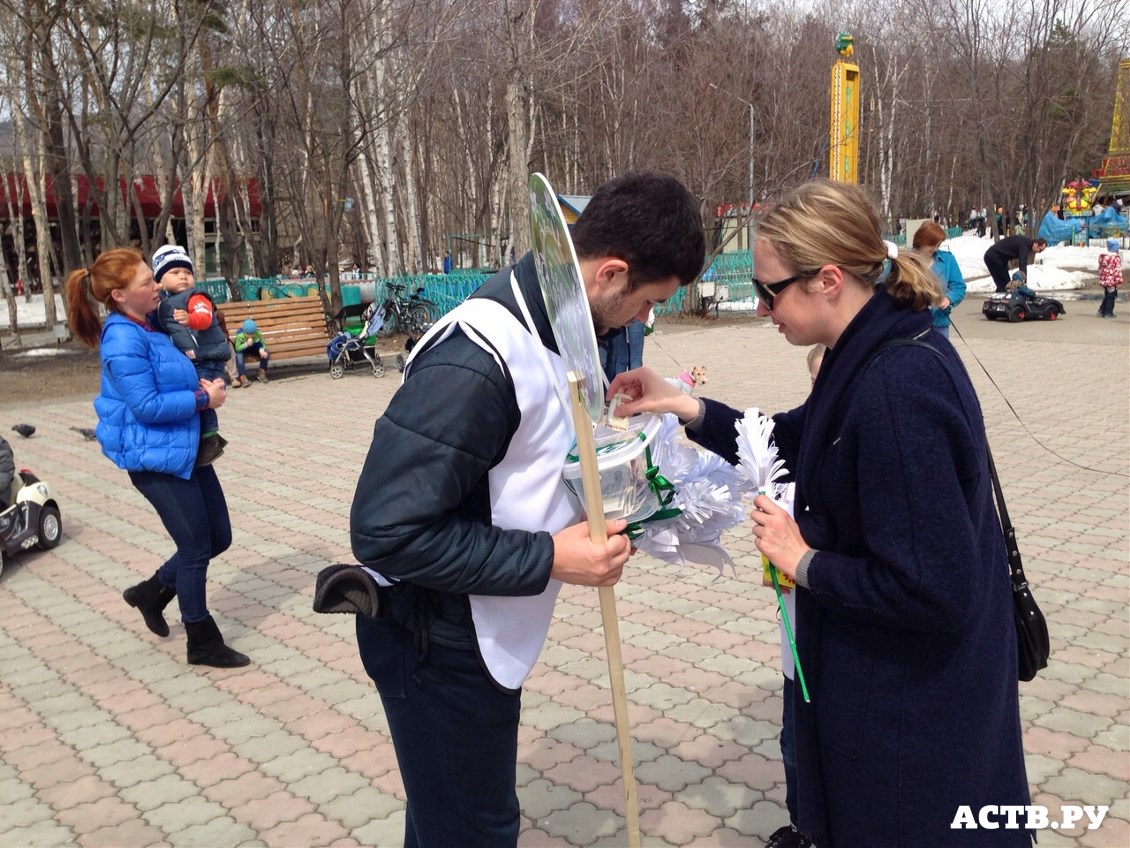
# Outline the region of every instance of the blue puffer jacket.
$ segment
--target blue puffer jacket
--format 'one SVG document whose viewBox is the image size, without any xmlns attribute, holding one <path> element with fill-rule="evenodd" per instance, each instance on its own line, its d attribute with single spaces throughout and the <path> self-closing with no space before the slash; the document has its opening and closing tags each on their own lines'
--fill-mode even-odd
<svg viewBox="0 0 1130 848">
<path fill-rule="evenodd" d="M 123 470 L 163 472 L 188 480 L 193 471 L 200 437 L 198 395 L 199 379 L 192 364 L 165 335 L 148 329 L 117 313 L 110 313 L 102 328 L 100 350 L 102 365 L 101 393 L 93 402 L 99 418 L 96 434 L 104 454 Z"/>
</svg>

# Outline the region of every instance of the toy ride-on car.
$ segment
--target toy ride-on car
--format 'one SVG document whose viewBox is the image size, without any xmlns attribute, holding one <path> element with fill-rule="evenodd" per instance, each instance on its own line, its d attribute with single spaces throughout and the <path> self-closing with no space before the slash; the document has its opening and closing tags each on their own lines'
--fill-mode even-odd
<svg viewBox="0 0 1130 848">
<path fill-rule="evenodd" d="M 0 572 L 2 572 L 5 558 L 34 547 L 43 551 L 56 547 L 60 543 L 62 526 L 59 508 L 48 485 L 25 468 L 16 473 L 10 492 L 0 492 Z"/>
<path fill-rule="evenodd" d="M 1034 319 L 1055 320 L 1066 311 L 1062 303 L 1055 299 L 1038 295 L 1033 292 L 1029 295 L 1017 290 L 1010 292 L 994 294 L 984 301 L 982 309 L 984 316 L 990 320 L 1005 319 L 1013 323 Z"/>
</svg>

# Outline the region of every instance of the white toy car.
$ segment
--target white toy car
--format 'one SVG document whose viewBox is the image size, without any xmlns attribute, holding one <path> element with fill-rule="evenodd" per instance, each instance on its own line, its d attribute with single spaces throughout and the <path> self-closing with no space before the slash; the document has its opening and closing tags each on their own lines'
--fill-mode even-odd
<svg viewBox="0 0 1130 848">
<path fill-rule="evenodd" d="M 5 558 L 31 548 L 46 550 L 56 547 L 62 539 L 62 528 L 60 510 L 48 485 L 27 469 L 21 469 L 16 473 L 11 492 L 0 493 L 4 500 L 0 505 L 0 573 L 2 573 Z"/>
</svg>

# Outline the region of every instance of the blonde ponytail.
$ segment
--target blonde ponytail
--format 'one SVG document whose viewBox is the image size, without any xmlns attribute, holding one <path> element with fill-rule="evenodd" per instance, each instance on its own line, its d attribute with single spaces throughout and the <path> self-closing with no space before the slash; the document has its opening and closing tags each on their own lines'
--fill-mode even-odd
<svg viewBox="0 0 1130 848">
<path fill-rule="evenodd" d="M 941 303 L 943 296 L 938 279 L 917 253 L 900 250 L 897 256 L 891 260 L 891 270 L 885 282 L 885 286 L 888 292 L 899 305 L 915 311 L 919 311 Z"/>
</svg>

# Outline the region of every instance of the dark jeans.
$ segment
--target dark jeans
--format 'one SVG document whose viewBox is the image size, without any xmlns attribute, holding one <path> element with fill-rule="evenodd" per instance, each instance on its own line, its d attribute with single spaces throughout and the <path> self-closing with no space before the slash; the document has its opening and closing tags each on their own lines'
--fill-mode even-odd
<svg viewBox="0 0 1130 848">
<path fill-rule="evenodd" d="M 195 364 L 198 377 L 202 379 L 214 380 L 225 377 L 225 363 L 214 360 L 207 360 Z M 218 417 L 215 409 L 206 408 L 200 412 L 201 434 L 212 433 L 218 431 Z"/>
<path fill-rule="evenodd" d="M 780 739 L 780 746 L 786 781 L 786 805 L 790 820 L 794 825 L 797 821 L 797 770 L 795 748 L 795 737 L 793 711 L 793 693 L 794 681 L 784 677 L 782 720 Z"/>
<path fill-rule="evenodd" d="M 504 693 L 486 676 L 475 651 L 450 648 L 430 642 L 424 661 L 418 660 L 413 633 L 388 619 L 373 619 L 358 615 L 356 621 L 358 646 L 364 668 L 375 683 L 385 711 L 407 797 L 404 847 L 409 848 L 504 848 L 517 845 L 520 822 L 516 785 L 517 738 L 521 695 Z"/>
<path fill-rule="evenodd" d="M 1009 282 L 1008 259 L 992 255 L 987 253 L 984 258 L 985 263 L 995 284 L 996 293 L 1001 293 L 1006 291 Z"/>
<path fill-rule="evenodd" d="M 1104 287 L 1104 295 L 1099 310 L 1099 314 L 1104 316 L 1108 315 L 1113 316 L 1118 291 L 1117 287 Z"/>
<path fill-rule="evenodd" d="M 176 547 L 176 552 L 157 570 L 158 581 L 167 587 L 175 588 L 183 622 L 189 623 L 201 621 L 209 616 L 206 601 L 205 579 L 209 561 L 230 547 L 232 537 L 230 520 L 224 492 L 211 465 L 194 468 L 192 476 L 187 480 L 168 474 L 144 471 L 129 471 L 129 477 L 134 486 L 154 507 Z"/>
</svg>

